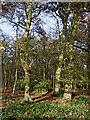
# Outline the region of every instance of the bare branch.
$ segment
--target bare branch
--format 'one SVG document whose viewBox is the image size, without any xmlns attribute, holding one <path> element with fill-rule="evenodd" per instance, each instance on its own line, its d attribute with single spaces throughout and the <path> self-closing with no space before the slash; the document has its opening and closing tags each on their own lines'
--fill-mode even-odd
<svg viewBox="0 0 90 120">
<path fill-rule="evenodd" d="M 15 22 L 11 20 L 10 19 L 8 16 L 1 13 L 1 17 L 2 16 L 9 20 L 9 22 L 10 22 L 16 25 L 17 27 L 17 25 L 23 29 L 27 29 L 26 28 L 22 26 L 19 24 L 18 24 Z"/>
<path fill-rule="evenodd" d="M 81 47 L 79 46 L 74 45 L 74 47 L 81 49 L 87 52 L 89 52 L 89 50 Z"/>
</svg>

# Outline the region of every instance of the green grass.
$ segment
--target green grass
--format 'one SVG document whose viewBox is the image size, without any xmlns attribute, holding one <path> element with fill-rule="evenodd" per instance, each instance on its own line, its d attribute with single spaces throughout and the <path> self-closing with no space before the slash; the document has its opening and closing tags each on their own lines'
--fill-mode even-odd
<svg viewBox="0 0 90 120">
<path fill-rule="evenodd" d="M 33 119 L 31 120 L 38 119 L 55 119 L 62 118 L 64 119 L 69 118 L 73 119 L 77 119 L 81 118 L 79 119 L 86 118 L 88 120 L 89 120 L 89 106 L 87 102 L 88 100 L 89 99 L 82 96 L 80 96 L 80 98 L 76 100 L 72 100 L 69 106 L 68 102 L 64 103 L 59 103 L 55 104 L 51 102 L 44 102 L 44 101 L 40 103 L 39 102 L 33 103 L 26 102 L 24 101 L 20 101 L 15 103 L 11 102 L 8 102 L 9 106 L 10 107 L 3 110 L 2 116 L 2 120 L 11 120 L 11 117 L 14 120 L 16 118 L 18 120 L 25 119 L 23 120 Z"/>
</svg>

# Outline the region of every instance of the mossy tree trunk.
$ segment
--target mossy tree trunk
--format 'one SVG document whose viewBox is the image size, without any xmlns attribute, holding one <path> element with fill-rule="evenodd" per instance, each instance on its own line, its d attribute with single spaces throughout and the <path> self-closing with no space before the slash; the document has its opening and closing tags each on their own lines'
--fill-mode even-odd
<svg viewBox="0 0 90 120">
<path fill-rule="evenodd" d="M 25 74 L 25 84 L 26 82 L 25 87 L 24 100 L 26 101 L 30 101 L 31 99 L 29 92 L 30 88 L 30 70 L 33 63 L 33 61 L 30 61 L 32 62 L 28 65 L 24 56 L 23 53 L 20 53 L 20 55 L 21 59 L 20 57 L 21 61 Z"/>
<path fill-rule="evenodd" d="M 15 52 L 16 56 L 15 54 L 16 60 L 16 65 L 15 78 L 13 89 L 13 96 L 15 93 L 15 89 L 18 78 L 18 58 L 19 60 L 18 56 L 19 58 L 18 53 L 18 27 L 17 25 L 16 34 L 16 48 Z"/>
<path fill-rule="evenodd" d="M 55 76 L 55 93 L 58 93 L 60 89 L 60 79 L 62 68 L 64 56 L 65 43 L 66 39 L 67 23 L 67 18 L 63 23 L 62 37 L 61 40 L 61 52 L 59 56 L 59 61 L 58 65 Z"/>
<path fill-rule="evenodd" d="M 61 46 L 60 49 L 61 47 L 61 52 L 59 56 L 59 61 L 58 66 L 56 70 L 55 79 L 55 93 L 58 93 L 60 89 L 60 82 L 61 80 L 60 79 L 62 68 L 64 58 L 64 54 L 66 41 L 66 37 L 67 27 L 68 17 L 70 13 L 70 9 L 71 3 L 68 4 L 68 7 L 65 7 L 65 14 L 63 17 L 61 10 L 60 12 L 60 7 L 58 2 L 57 1 L 57 5 L 59 12 L 60 17 L 62 20 L 63 25 L 62 34 L 60 46 Z"/>
<path fill-rule="evenodd" d="M 21 63 L 25 73 L 25 84 L 26 82 L 25 87 L 24 100 L 26 101 L 30 101 L 31 99 L 29 92 L 30 88 L 30 70 L 33 62 L 31 60 L 31 62 L 28 66 L 28 52 L 29 51 L 25 51 L 25 47 L 27 41 L 26 38 L 28 38 L 30 26 L 31 26 L 31 21 L 32 9 L 32 0 L 31 1 L 31 2 L 28 3 L 29 7 L 27 21 L 26 27 L 23 39 L 22 38 L 22 42 L 20 56 Z M 25 52 L 26 52 L 26 58 L 25 56 Z"/>
<path fill-rule="evenodd" d="M 68 82 L 65 83 L 65 89 L 64 98 L 67 99 L 71 99 L 72 95 L 71 96 L 72 88 L 72 82 L 74 82 L 74 40 L 76 35 L 77 25 L 77 15 L 75 12 L 73 18 L 71 25 L 71 30 L 69 36 L 70 34 L 69 39 L 69 62 L 67 68 L 68 66 Z"/>
<path fill-rule="evenodd" d="M 30 88 L 30 76 L 28 75 L 30 75 L 26 69 L 24 69 L 25 73 L 25 83 L 26 83 L 25 87 L 24 100 L 26 101 L 30 101 L 31 99 L 29 92 Z"/>
<path fill-rule="evenodd" d="M 15 93 L 15 89 L 18 77 L 17 75 L 18 73 L 18 64 L 16 60 L 16 68 L 15 75 L 15 79 L 13 89 L 13 96 Z M 16 57 L 17 55 L 18 53 L 16 53 Z M 17 52 L 17 50 L 15 51 Z"/>
</svg>

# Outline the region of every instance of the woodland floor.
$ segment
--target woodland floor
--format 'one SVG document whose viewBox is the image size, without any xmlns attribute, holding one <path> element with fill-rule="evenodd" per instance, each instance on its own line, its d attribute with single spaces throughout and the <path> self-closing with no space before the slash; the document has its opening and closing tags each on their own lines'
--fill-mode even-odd
<svg viewBox="0 0 90 120">
<path fill-rule="evenodd" d="M 6 100 L 10 101 L 11 98 L 13 101 L 14 102 L 18 102 L 18 101 L 23 99 L 24 95 L 24 91 L 19 90 L 15 90 L 15 95 L 12 95 L 12 90 L 6 90 L 4 93 L 3 91 L 2 89 L 2 102 L 1 102 L 0 103 L 2 103 L 2 106 L 0 104 L 0 109 L 9 107 L 8 103 L 5 103 Z M 52 96 L 54 92 L 55 91 L 51 91 L 49 92 L 35 93 L 30 93 L 31 97 L 34 103 L 35 102 L 40 102 L 45 101 L 49 101 L 55 103 L 60 102 L 64 99 L 61 97 L 54 97 Z M 78 95 L 73 98 L 74 99 L 76 99 L 80 96 Z M 90 98 L 88 102 L 90 103 Z M 1 93 L 0 95 L 1 97 Z M 0 100 L 1 101 L 1 99 Z"/>
<path fill-rule="evenodd" d="M 52 97 L 52 95 L 54 92 L 55 91 L 51 91 L 49 92 L 35 93 L 31 93 L 30 92 L 31 98 L 33 101 L 34 102 L 38 102 L 47 101 L 51 101 L 55 103 L 56 102 L 58 102 L 62 100 L 62 98 L 58 97 Z M 24 91 L 19 90 L 15 90 L 15 95 L 12 95 L 12 90 L 6 90 L 5 93 L 2 93 L 3 98 L 2 99 L 2 108 L 4 108 L 8 107 L 8 104 L 4 104 L 5 100 L 7 99 L 8 100 L 12 98 L 16 103 L 18 100 L 22 100 L 24 96 Z"/>
</svg>

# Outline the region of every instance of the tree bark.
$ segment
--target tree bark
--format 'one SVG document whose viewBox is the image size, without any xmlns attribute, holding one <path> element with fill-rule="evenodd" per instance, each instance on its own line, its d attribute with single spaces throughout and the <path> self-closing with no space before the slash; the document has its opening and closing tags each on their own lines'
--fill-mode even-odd
<svg viewBox="0 0 90 120">
<path fill-rule="evenodd" d="M 15 89 L 17 81 L 17 65 L 16 67 L 15 78 L 13 89 L 13 96 L 15 93 Z"/>
<path fill-rule="evenodd" d="M 27 70 L 25 73 L 25 80 L 27 80 L 26 83 L 25 87 L 24 100 L 27 101 L 31 101 L 31 98 L 29 93 L 30 87 L 30 75 L 29 77 Z"/>
<path fill-rule="evenodd" d="M 72 23 L 71 24 L 71 29 L 69 41 L 69 63 L 67 67 L 68 67 L 68 75 L 69 73 L 68 84 L 66 81 L 65 85 L 65 89 L 64 98 L 67 99 L 71 99 L 72 95 L 71 93 L 72 91 L 72 82 L 74 82 L 73 78 L 74 80 L 74 75 L 73 77 L 74 73 L 73 75 L 74 71 L 74 40 L 76 35 L 77 25 L 77 15 L 75 12 Z"/>
<path fill-rule="evenodd" d="M 56 74 L 55 74 L 55 92 L 58 93 L 60 89 L 60 76 L 61 76 L 62 66 L 63 65 L 63 59 L 64 59 L 65 42 L 66 43 L 67 21 L 68 21 L 68 17 L 70 12 L 71 3 L 68 3 L 68 7 L 65 8 L 65 15 L 62 15 L 62 11 L 60 11 L 60 6 L 59 6 L 59 3 L 57 2 L 57 7 L 59 11 L 59 14 L 61 18 L 63 23 L 63 29 L 62 29 L 62 37 L 61 37 L 61 54 L 59 55 L 59 64 L 58 64 L 57 70 L 56 70 Z M 68 10 L 67 10 L 68 9 Z M 55 12 L 56 13 L 56 12 Z M 57 14 L 56 15 L 57 15 Z"/>
<path fill-rule="evenodd" d="M 87 23 L 88 27 L 88 40 L 87 44 L 88 50 L 88 55 L 87 62 L 88 74 L 87 72 L 88 76 L 87 86 L 87 90 L 89 86 L 90 74 L 90 18 L 88 13 L 88 25 Z"/>
<path fill-rule="evenodd" d="M 33 61 L 30 61 L 32 62 L 28 65 L 25 60 L 23 53 L 20 53 L 20 55 L 21 59 L 20 57 L 21 61 L 25 74 L 25 83 L 26 83 L 25 87 L 24 100 L 26 101 L 30 101 L 31 99 L 30 94 L 29 96 L 30 84 L 30 71 Z"/>
<path fill-rule="evenodd" d="M 15 93 L 15 89 L 18 78 L 17 74 L 18 76 L 18 56 L 19 58 L 18 53 L 18 27 L 17 25 L 16 34 L 16 52 L 15 50 L 16 56 L 15 55 L 16 59 L 16 65 L 15 78 L 13 89 L 13 96 Z"/>
<path fill-rule="evenodd" d="M 23 69 L 24 69 L 25 75 L 25 80 L 26 84 L 25 87 L 24 100 L 26 101 L 30 101 L 31 99 L 29 92 L 30 86 L 30 71 L 32 63 L 32 61 L 29 66 L 27 63 L 27 58 L 25 58 L 24 54 L 24 50 L 23 46 L 26 45 L 23 43 L 25 43 L 25 38 L 27 38 L 29 34 L 29 31 L 31 23 L 32 7 L 32 1 L 32 0 L 31 1 L 31 2 L 28 3 L 29 5 L 28 15 L 26 27 L 24 35 L 23 39 L 24 37 L 23 41 L 24 39 L 24 41 L 21 42 L 23 42 L 22 45 L 21 52 L 20 53 L 20 57 Z"/>
<path fill-rule="evenodd" d="M 45 66 L 43 66 L 43 82 L 45 82 Z"/>
<path fill-rule="evenodd" d="M 61 40 L 61 54 L 59 56 L 59 63 L 56 71 L 55 78 L 55 92 L 58 93 L 60 89 L 60 79 L 62 68 L 64 56 L 64 50 L 66 37 L 67 25 L 67 18 L 63 23 L 62 37 Z"/>
<path fill-rule="evenodd" d="M 4 89 L 4 93 L 6 91 L 7 87 L 7 77 L 5 67 L 4 70 L 4 81 L 5 81 L 4 86 L 5 88 Z"/>
</svg>

